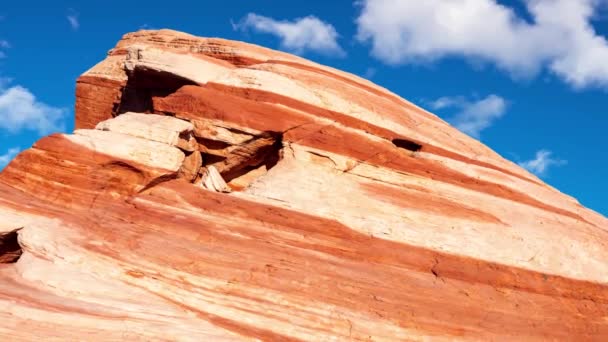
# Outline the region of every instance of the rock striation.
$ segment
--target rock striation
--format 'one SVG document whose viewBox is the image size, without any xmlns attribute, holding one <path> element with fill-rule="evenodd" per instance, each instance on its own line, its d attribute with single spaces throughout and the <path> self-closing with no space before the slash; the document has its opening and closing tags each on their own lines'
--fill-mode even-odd
<svg viewBox="0 0 608 342">
<path fill-rule="evenodd" d="M 240 42 L 198 37 L 168 30 L 127 33 L 105 59 L 78 78 L 76 92 L 76 131 L 72 134 L 55 134 L 42 139 L 11 162 L 0 175 L 0 334 L 8 340 L 160 340 L 193 341 L 265 340 L 269 341 L 534 340 L 605 341 L 608 337 L 608 221 L 435 116 L 369 81 L 298 57 Z"/>
</svg>

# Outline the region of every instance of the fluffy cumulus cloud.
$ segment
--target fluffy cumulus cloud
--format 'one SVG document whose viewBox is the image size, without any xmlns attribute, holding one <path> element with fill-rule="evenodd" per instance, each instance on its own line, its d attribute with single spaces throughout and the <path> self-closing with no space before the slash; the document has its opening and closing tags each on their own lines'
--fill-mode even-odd
<svg viewBox="0 0 608 342">
<path fill-rule="evenodd" d="M 66 17 L 72 29 L 76 31 L 77 30 L 78 30 L 80 26 L 79 17 L 79 13 L 72 9 L 70 9 L 68 10 L 68 14 Z"/>
<path fill-rule="evenodd" d="M 490 62 L 518 77 L 531 77 L 545 67 L 574 87 L 600 86 L 608 88 L 608 41 L 596 32 L 590 22 L 598 12 L 605 0 L 523 0 L 532 20 L 528 21 L 520 16 L 511 8 L 500 4 L 495 0 L 361 0 L 361 14 L 357 19 L 358 31 L 357 38 L 361 41 L 370 42 L 374 56 L 389 64 L 428 62 L 450 56 L 459 56 L 473 60 Z"/>
<path fill-rule="evenodd" d="M 450 123 L 463 132 L 475 138 L 479 138 L 482 131 L 490 126 L 498 119 L 504 115 L 507 107 L 507 103 L 505 99 L 496 95 L 492 94 L 480 100 L 470 100 L 464 97 L 442 97 L 434 101 L 428 102 L 428 106 L 434 110 L 451 109 L 456 109 L 456 114 L 447 119 Z"/>
<path fill-rule="evenodd" d="M 261 33 L 271 34 L 277 36 L 281 41 L 281 47 L 286 50 L 299 54 L 310 51 L 326 55 L 341 57 L 345 56 L 345 52 L 337 42 L 339 35 L 332 25 L 321 20 L 314 16 L 309 16 L 296 19 L 292 21 L 278 20 L 253 13 L 250 13 L 238 23 L 232 25 L 235 30 L 250 30 Z"/>
<path fill-rule="evenodd" d="M 524 168 L 531 172 L 540 176 L 545 175 L 550 167 L 555 166 L 559 166 L 566 165 L 567 161 L 556 158 L 554 158 L 552 152 L 544 149 L 536 152 L 535 158 L 527 161 L 520 162 L 519 165 Z"/>
<path fill-rule="evenodd" d="M 12 148 L 9 148 L 7 152 L 5 153 L 0 155 L 0 169 L 4 168 L 20 151 L 20 148 L 16 147 Z"/>
<path fill-rule="evenodd" d="M 63 109 L 50 106 L 37 100 L 35 96 L 27 89 L 21 86 L 17 85 L 5 89 L 0 86 L 0 128 L 7 131 L 12 134 L 18 133 L 24 129 L 34 131 L 41 135 L 44 135 L 53 132 L 65 130 L 65 123 L 67 111 Z"/>
</svg>

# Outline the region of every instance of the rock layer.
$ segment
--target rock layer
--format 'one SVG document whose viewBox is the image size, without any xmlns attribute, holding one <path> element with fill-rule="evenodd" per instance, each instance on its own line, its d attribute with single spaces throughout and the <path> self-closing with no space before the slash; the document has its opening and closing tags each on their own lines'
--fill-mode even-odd
<svg viewBox="0 0 608 342">
<path fill-rule="evenodd" d="M 608 221 L 433 115 L 364 79 L 290 55 L 239 42 L 196 37 L 171 30 L 128 33 L 109 53 L 107 58 L 78 78 L 76 93 L 76 132 L 47 136 L 19 155 L 0 175 L 0 334 L 14 340 L 53 338 L 64 340 L 374 340 L 607 340 L 608 328 Z"/>
</svg>

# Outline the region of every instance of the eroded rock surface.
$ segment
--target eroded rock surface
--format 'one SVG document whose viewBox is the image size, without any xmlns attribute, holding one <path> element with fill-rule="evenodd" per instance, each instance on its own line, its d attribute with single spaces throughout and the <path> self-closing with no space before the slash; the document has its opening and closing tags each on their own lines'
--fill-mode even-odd
<svg viewBox="0 0 608 342">
<path fill-rule="evenodd" d="M 79 78 L 76 91 L 76 132 L 46 136 L 16 158 L 0 175 L 0 335 L 9 340 L 209 340 L 335 340 L 378 341 L 415 340 L 598 340 L 608 340 L 608 221 L 428 112 L 361 78 L 290 55 L 239 42 L 196 37 L 170 30 L 129 33 L 109 52 L 108 57 Z"/>
</svg>

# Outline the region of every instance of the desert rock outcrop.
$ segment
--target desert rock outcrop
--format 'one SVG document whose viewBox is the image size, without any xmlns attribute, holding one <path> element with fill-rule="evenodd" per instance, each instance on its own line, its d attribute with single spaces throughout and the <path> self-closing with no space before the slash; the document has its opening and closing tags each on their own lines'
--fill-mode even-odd
<svg viewBox="0 0 608 342">
<path fill-rule="evenodd" d="M 435 116 L 369 81 L 298 57 L 240 42 L 198 37 L 168 30 L 127 33 L 105 59 L 78 78 L 76 92 L 76 132 L 47 136 L 13 160 L 0 175 L 0 334 L 8 340 L 172 340 L 181 341 L 266 340 L 270 341 L 533 340 L 608 340 L 608 221 Z"/>
</svg>

